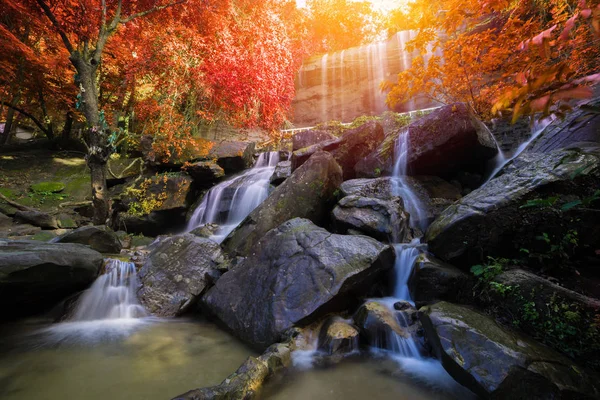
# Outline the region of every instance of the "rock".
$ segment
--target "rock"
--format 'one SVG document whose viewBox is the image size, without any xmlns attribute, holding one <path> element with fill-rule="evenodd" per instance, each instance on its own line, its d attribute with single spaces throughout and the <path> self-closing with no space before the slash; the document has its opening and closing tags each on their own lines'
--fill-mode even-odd
<svg viewBox="0 0 600 400">
<path fill-rule="evenodd" d="M 273 174 L 270 179 L 271 184 L 277 186 L 284 182 L 284 181 L 291 176 L 291 161 L 282 161 L 277 164 Z"/>
<path fill-rule="evenodd" d="M 295 151 L 292 155 L 292 170 L 295 170 L 308 160 L 312 154 L 322 150 L 331 152 L 335 159 L 342 168 L 344 180 L 351 179 L 355 177 L 354 167 L 357 162 L 375 149 L 384 140 L 383 129 L 377 122 L 371 121 L 359 127 L 345 132 L 342 137 L 311 146 L 301 150 Z"/>
<path fill-rule="evenodd" d="M 57 220 L 59 225 L 61 229 L 74 229 L 78 227 L 77 221 L 76 220 L 77 216 L 75 215 L 71 215 L 64 213 L 60 213 L 62 214 L 57 215 Z"/>
<path fill-rule="evenodd" d="M 55 217 L 43 212 L 37 211 L 17 211 L 14 217 L 16 219 L 29 224 L 40 227 L 43 229 L 59 229 L 58 222 Z"/>
<path fill-rule="evenodd" d="M 411 297 L 414 301 L 417 307 L 428 304 L 434 303 L 441 300 L 462 303 L 472 298 L 473 287 L 476 282 L 472 275 L 468 274 L 453 266 L 443 262 L 427 254 L 420 254 L 414 265 L 408 284 Z"/>
<path fill-rule="evenodd" d="M 94 281 L 103 263 L 103 256 L 99 253 L 82 245 L 76 244 L 53 244 L 30 241 L 15 241 L 0 239 L 0 302 L 3 308 L 1 319 L 17 318 L 42 312 L 49 308 L 64 297 L 84 289 Z"/>
<path fill-rule="evenodd" d="M 202 303 L 208 311 L 219 318 L 236 335 L 247 342 L 262 348 L 278 340 L 283 332 L 296 324 L 306 323 L 340 307 L 348 306 L 343 303 L 365 294 L 370 286 L 393 265 L 393 249 L 370 238 L 362 236 L 346 236 L 329 233 L 306 219 L 295 218 L 268 232 L 253 248 L 253 253 L 221 277 L 202 299 Z"/>
<path fill-rule="evenodd" d="M 337 137 L 327 131 L 317 130 L 308 130 L 306 131 L 301 131 L 293 135 L 292 138 L 293 143 L 292 147 L 292 151 L 294 151 L 334 139 Z"/>
<path fill-rule="evenodd" d="M 346 233 L 350 230 L 359 232 L 363 234 L 385 242 L 405 242 L 411 239 L 410 229 L 408 224 L 409 216 L 402 208 L 401 202 L 399 198 L 387 201 L 374 198 L 363 197 L 353 195 L 342 198 L 332 212 L 333 225 L 337 233 Z"/>
<path fill-rule="evenodd" d="M 205 238 L 209 238 L 217 233 L 220 227 L 216 224 L 208 223 L 207 224 L 203 224 L 189 232 L 191 234 L 200 237 Z"/>
<path fill-rule="evenodd" d="M 546 153 L 557 149 L 575 146 L 579 143 L 585 142 L 600 143 L 600 115 L 597 113 L 590 112 L 590 107 L 598 107 L 600 104 L 600 92 L 596 87 L 596 93 L 595 98 L 586 102 L 586 106 L 575 106 L 573 110 L 568 113 L 564 120 L 557 120 L 548 125 L 541 133 L 540 136 L 531 143 L 526 150 L 528 152 L 539 152 Z"/>
<path fill-rule="evenodd" d="M 426 221 L 422 222 L 418 216 L 411 216 L 417 226 L 427 225 L 431 222 L 446 208 L 457 200 L 461 198 L 460 191 L 454 186 L 440 178 L 429 176 L 420 176 L 416 177 L 404 177 L 405 183 L 417 197 L 425 209 L 424 217 Z M 359 195 L 357 196 L 375 198 L 383 200 L 390 200 L 398 197 L 393 194 L 393 178 L 389 177 L 383 177 L 374 179 L 355 179 L 346 181 L 340 186 L 341 196 Z"/>
<path fill-rule="evenodd" d="M 61 182 L 39 182 L 31 185 L 30 189 L 34 192 L 39 193 L 58 193 L 62 192 L 65 188 L 65 184 Z"/>
<path fill-rule="evenodd" d="M 204 186 L 209 186 L 219 180 L 225 176 L 225 170 L 214 161 L 198 161 L 186 167 L 185 170 L 199 185 Z"/>
<path fill-rule="evenodd" d="M 521 330 L 533 337 L 537 338 L 559 351 L 575 356 L 578 362 L 584 365 L 597 368 L 600 351 L 600 329 L 594 329 L 600 307 L 600 300 L 585 296 L 555 284 L 530 272 L 518 269 L 514 269 L 502 273 L 494 278 L 494 283 L 502 285 L 505 291 L 490 290 L 492 304 L 497 307 L 504 316 L 509 316 L 513 320 L 517 322 Z"/>
<path fill-rule="evenodd" d="M 229 262 L 222 252 L 220 246 L 214 241 L 188 234 L 165 238 L 153 248 L 139 274 L 141 285 L 138 295 L 142 303 L 152 314 L 164 317 L 179 316 L 195 305 L 198 298 L 207 288 L 211 278 L 206 276 L 213 270 L 227 270 Z"/>
<path fill-rule="evenodd" d="M 219 143 L 218 143 L 210 150 L 209 155 L 210 158 L 216 159 L 217 164 L 227 173 L 231 173 L 241 171 L 252 166 L 253 162 L 253 157 L 255 146 L 254 142 L 224 141 Z"/>
<path fill-rule="evenodd" d="M 470 112 L 468 106 L 462 103 L 456 103 L 438 109 L 409 125 L 406 132 L 409 136 L 408 163 L 408 170 L 413 175 L 425 175 L 448 176 L 460 169 L 472 169 L 476 171 L 483 171 L 487 161 L 494 158 L 498 152 L 497 144 L 487 127 Z"/>
<path fill-rule="evenodd" d="M 115 158 L 117 159 L 110 158 L 107 163 L 107 181 L 118 181 L 126 179 L 135 177 L 141 175 L 143 171 L 143 165 L 144 163 L 142 158 Z"/>
<path fill-rule="evenodd" d="M 359 178 L 377 178 L 383 175 L 392 175 L 394 168 L 394 161 L 392 156 L 383 156 L 381 148 L 378 148 L 357 162 L 354 168 L 356 177 Z"/>
<path fill-rule="evenodd" d="M 359 332 L 358 328 L 350 324 L 343 319 L 338 317 L 332 317 L 325 321 L 320 330 L 318 344 L 318 349 L 324 352 L 328 355 L 338 355 L 358 350 L 359 338 Z"/>
<path fill-rule="evenodd" d="M 28 224 L 18 224 L 11 227 L 5 232 L 8 237 L 12 237 L 29 236 L 34 235 L 42 231 L 40 227 L 39 227 Z"/>
<path fill-rule="evenodd" d="M 507 398 L 502 391 L 507 387 L 506 382 L 517 382 L 534 376 L 538 382 L 550 387 L 556 386 L 565 398 L 574 398 L 567 395 L 574 392 L 580 395 L 594 397 L 599 394 L 592 380 L 585 375 L 580 367 L 576 367 L 571 360 L 539 344 L 524 336 L 501 327 L 491 318 L 465 307 L 445 302 L 440 302 L 421 309 L 420 318 L 434 353 L 452 377 L 481 397 Z M 532 386 L 523 385 L 518 397 L 524 399 L 535 398 L 541 385 Z"/>
<path fill-rule="evenodd" d="M 181 232 L 186 227 L 186 210 L 182 208 L 177 208 L 172 210 L 154 211 L 147 215 L 138 216 L 131 215 L 125 212 L 118 213 L 112 226 L 116 229 L 121 229 L 125 230 L 129 233 L 138 234 L 154 237 L 164 234 L 177 233 Z"/>
<path fill-rule="evenodd" d="M 12 227 L 13 223 L 11 218 L 7 216 L 2 213 L 0 213 L 0 232 L 7 233 L 8 230 Z"/>
<path fill-rule="evenodd" d="M 290 340 L 284 343 L 277 343 L 272 345 L 261 355 L 257 358 L 249 357 L 245 362 L 236 372 L 229 376 L 219 385 L 211 387 L 192 390 L 176 397 L 172 400 L 218 400 L 251 399 L 258 395 L 264 383 L 271 378 L 277 373 L 289 367 L 292 362 L 291 354 L 295 347 L 294 342 Z"/>
<path fill-rule="evenodd" d="M 291 177 L 273 191 L 265 201 L 250 213 L 248 217 L 228 236 L 223 243 L 224 248 L 230 253 L 245 256 L 253 252 L 259 240 L 270 230 L 290 219 L 298 217 L 309 219 L 318 225 L 326 222 L 328 218 L 328 212 L 334 199 L 334 193 L 342 181 L 342 171 L 331 155 L 325 152 L 319 152 L 313 155 L 311 159 L 293 173 Z"/>
<path fill-rule="evenodd" d="M 534 238 L 544 232 L 556 232 L 562 238 L 559 231 L 562 219 L 570 228 L 579 231 L 580 247 L 584 244 L 594 248 L 599 233 L 600 213 L 576 209 L 561 213 L 549 207 L 537 207 L 521 208 L 530 200 L 565 195 L 591 196 L 595 188 L 600 187 L 600 148 L 586 148 L 582 150 L 557 150 L 547 154 L 536 154 L 518 158 L 515 165 L 507 169 L 504 174 L 495 178 L 444 210 L 428 229 L 425 237 L 431 252 L 441 259 L 466 268 L 479 263 L 487 256 L 511 258 L 517 258 L 520 248 L 532 249 L 539 241 Z"/>
<path fill-rule="evenodd" d="M 65 234 L 56 238 L 54 242 L 61 243 L 77 243 L 87 245 L 99 252 L 116 254 L 120 252 L 122 248 L 122 245 L 115 232 L 105 226 L 85 226 Z"/>
<path fill-rule="evenodd" d="M 394 312 L 386 305 L 376 301 L 371 300 L 364 303 L 354 314 L 353 319 L 368 343 L 373 346 L 380 348 L 392 348 L 396 337 L 407 339 L 411 336 L 406 330 L 401 327 Z"/>
</svg>

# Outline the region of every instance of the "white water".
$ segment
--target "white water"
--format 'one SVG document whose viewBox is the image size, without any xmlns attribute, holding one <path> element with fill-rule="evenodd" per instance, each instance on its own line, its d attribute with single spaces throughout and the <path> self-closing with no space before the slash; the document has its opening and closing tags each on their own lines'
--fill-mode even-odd
<svg viewBox="0 0 600 400">
<path fill-rule="evenodd" d="M 494 159 L 492 172 L 489 175 L 483 185 L 484 185 L 491 180 L 509 163 L 522 154 L 529 145 L 535 140 L 536 140 L 549 124 L 553 122 L 555 118 L 553 115 L 540 121 L 535 121 L 531 130 L 531 135 L 525 142 L 521 143 L 517 149 L 509 156 L 503 153 L 499 147 L 499 152 L 495 159 Z"/>
<path fill-rule="evenodd" d="M 67 321 L 53 325 L 45 330 L 48 334 L 48 342 L 54 342 L 59 343 L 64 341 L 77 342 L 88 342 L 109 338 L 126 336 L 139 327 L 149 323 L 148 314 L 137 298 L 136 292 L 139 286 L 136 269 L 133 263 L 110 259 L 105 266 L 106 273 L 98 277 L 91 287 L 82 294 L 71 317 Z"/>
<path fill-rule="evenodd" d="M 270 185 L 270 179 L 279 160 L 279 152 L 261 153 L 253 168 L 236 177 L 221 183 L 210 189 L 199 206 L 195 210 L 186 229 L 190 231 L 203 224 L 212 223 L 220 225 L 218 232 L 211 238 L 220 243 L 230 233 L 259 205 L 268 197 Z"/>
</svg>

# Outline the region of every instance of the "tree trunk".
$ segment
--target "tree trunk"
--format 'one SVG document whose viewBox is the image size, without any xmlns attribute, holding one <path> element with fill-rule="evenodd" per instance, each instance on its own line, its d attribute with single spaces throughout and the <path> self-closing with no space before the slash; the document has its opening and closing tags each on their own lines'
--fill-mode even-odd
<svg viewBox="0 0 600 400">
<path fill-rule="evenodd" d="M 2 134 L 0 137 L 0 145 L 4 145 L 8 144 L 10 140 L 11 132 L 15 115 L 15 111 L 13 108 L 9 108 L 7 112 L 7 116 Z"/>
<path fill-rule="evenodd" d="M 61 138 L 63 141 L 67 141 L 70 139 L 70 135 L 72 128 L 73 122 L 74 116 L 73 118 L 73 113 L 69 110 L 66 115 L 66 118 L 64 126 L 61 133 Z"/>
</svg>

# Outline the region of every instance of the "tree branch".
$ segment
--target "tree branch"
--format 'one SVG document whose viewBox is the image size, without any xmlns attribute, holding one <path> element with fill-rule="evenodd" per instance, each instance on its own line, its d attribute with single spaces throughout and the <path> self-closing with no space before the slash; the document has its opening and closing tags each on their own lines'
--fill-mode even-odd
<svg viewBox="0 0 600 400">
<path fill-rule="evenodd" d="M 0 194 L 0 200 L 2 201 L 21 211 L 35 211 L 35 209 L 26 206 L 16 202 L 9 199 L 1 193 Z"/>
<path fill-rule="evenodd" d="M 134 19 L 140 17 L 171 7 L 177 5 L 187 2 L 187 0 L 180 0 L 164 5 L 155 7 L 151 9 L 137 13 L 133 14 L 130 16 L 120 20 L 119 22 L 124 24 L 125 23 L 129 22 Z"/>
<path fill-rule="evenodd" d="M 37 0 L 38 5 L 41 7 L 46 15 L 50 20 L 58 32 L 66 48 L 71 55 L 74 51 L 74 48 L 68 38 L 66 34 L 60 26 L 55 16 L 52 12 L 49 6 L 42 0 Z"/>
<path fill-rule="evenodd" d="M 0 101 L 0 105 L 1 104 L 8 107 L 13 109 L 23 115 L 30 119 L 36 126 L 42 130 L 42 132 L 48 136 L 49 134 L 48 130 L 43 125 L 40 121 L 31 114 L 20 108 L 15 106 L 8 102 L 4 101 Z"/>
</svg>

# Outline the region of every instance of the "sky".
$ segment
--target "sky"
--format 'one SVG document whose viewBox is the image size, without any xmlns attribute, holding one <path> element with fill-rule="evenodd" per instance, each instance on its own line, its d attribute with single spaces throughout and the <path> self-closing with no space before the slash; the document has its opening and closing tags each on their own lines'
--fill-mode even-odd
<svg viewBox="0 0 600 400">
<path fill-rule="evenodd" d="M 396 8 L 401 4 L 401 0 L 367 0 L 372 3 L 375 9 L 384 10 L 390 10 Z M 306 0 L 296 0 L 298 7 L 302 7 L 306 5 Z"/>
</svg>

